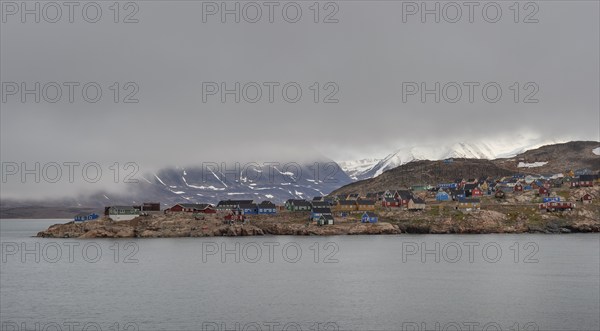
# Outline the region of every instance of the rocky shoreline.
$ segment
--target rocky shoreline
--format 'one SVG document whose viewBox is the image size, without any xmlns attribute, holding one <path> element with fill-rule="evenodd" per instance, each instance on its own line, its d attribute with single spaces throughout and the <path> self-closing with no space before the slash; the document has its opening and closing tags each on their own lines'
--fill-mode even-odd
<svg viewBox="0 0 600 331">
<path fill-rule="evenodd" d="M 586 217 L 547 217 L 543 219 L 510 218 L 503 214 L 492 211 L 482 211 L 468 215 L 459 217 L 446 216 L 442 217 L 420 215 L 421 217 L 410 219 L 404 219 L 403 215 L 384 215 L 381 222 L 370 224 L 361 223 L 352 218 L 338 222 L 334 225 L 320 226 L 306 221 L 305 215 L 283 215 L 258 217 L 244 224 L 225 224 L 219 215 L 206 215 L 197 220 L 188 214 L 152 215 L 138 218 L 128 221 L 117 222 L 104 218 L 95 221 L 81 222 L 73 222 L 52 225 L 47 229 L 38 233 L 36 237 L 55 238 L 163 238 L 186 237 L 241 236 L 285 235 L 309 236 L 356 235 L 375 235 L 409 233 L 414 234 L 478 234 L 501 233 L 573 233 L 600 232 L 600 220 Z"/>
</svg>

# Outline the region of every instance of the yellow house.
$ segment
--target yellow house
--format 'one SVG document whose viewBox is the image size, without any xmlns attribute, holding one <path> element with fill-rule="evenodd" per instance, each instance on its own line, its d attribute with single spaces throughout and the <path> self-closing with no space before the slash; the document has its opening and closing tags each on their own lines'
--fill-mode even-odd
<svg viewBox="0 0 600 331">
<path fill-rule="evenodd" d="M 364 200 L 360 199 L 356 201 L 358 211 L 374 211 L 375 209 L 375 201 L 373 200 Z"/>
<path fill-rule="evenodd" d="M 480 186 L 481 190 L 485 192 L 486 191 L 487 191 L 489 187 L 487 181 L 484 181 Z"/>
<path fill-rule="evenodd" d="M 461 210 L 466 211 L 479 210 L 480 208 L 480 200 L 478 199 L 461 199 L 463 200 L 459 200 L 458 209 Z"/>
<path fill-rule="evenodd" d="M 356 208 L 358 208 L 357 201 L 347 200 L 339 200 L 336 205 L 333 206 L 332 210 L 338 212 L 347 212 L 359 210 Z"/>
</svg>

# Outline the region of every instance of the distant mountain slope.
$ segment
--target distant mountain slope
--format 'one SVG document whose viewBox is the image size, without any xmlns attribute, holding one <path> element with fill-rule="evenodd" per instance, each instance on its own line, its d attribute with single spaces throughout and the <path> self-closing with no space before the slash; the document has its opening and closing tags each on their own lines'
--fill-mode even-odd
<svg viewBox="0 0 600 331">
<path fill-rule="evenodd" d="M 416 146 L 407 147 L 399 149 L 375 163 L 371 167 L 367 167 L 368 163 L 363 163 L 363 167 L 358 167 L 346 170 L 352 178 L 359 180 L 376 177 L 386 171 L 407 163 L 418 160 L 442 160 L 450 158 L 489 159 L 512 157 L 524 151 L 536 148 L 548 144 L 558 143 L 554 140 L 547 140 L 527 139 L 523 137 L 515 137 L 515 139 L 507 142 L 498 141 L 486 142 L 459 142 L 444 144 Z M 343 169 L 345 164 L 352 164 L 352 162 L 345 162 L 341 164 Z"/>
<path fill-rule="evenodd" d="M 98 211 L 109 205 L 129 205 L 152 201 L 160 202 L 163 208 L 178 203 L 215 203 L 224 199 L 251 199 L 257 202 L 268 200 L 280 205 L 288 199 L 310 199 L 315 196 L 326 195 L 335 189 L 353 181 L 336 163 L 329 160 L 317 162 L 319 166 L 317 171 L 314 163 L 310 164 L 287 163 L 281 162 L 282 166 L 272 166 L 248 167 L 237 172 L 232 165 L 225 171 L 214 170 L 209 167 L 175 168 L 166 168 L 155 174 L 147 174 L 138 178 L 138 183 L 125 184 L 128 191 L 116 194 L 100 191 L 88 195 L 54 200 L 32 201 L 20 201 L 2 200 L 0 206 L 0 218 L 21 217 L 62 217 L 70 215 L 72 208 L 91 208 Z"/>
<path fill-rule="evenodd" d="M 342 187 L 332 192 L 332 194 L 363 193 L 401 188 L 423 183 L 434 184 L 451 181 L 457 178 L 473 178 L 487 176 L 504 176 L 516 173 L 541 174 L 553 174 L 570 170 L 587 169 L 595 172 L 600 170 L 600 156 L 593 151 L 600 146 L 600 142 L 588 141 L 575 141 L 566 143 L 548 145 L 521 153 L 514 157 L 491 160 L 468 158 L 453 158 L 452 162 L 422 160 L 409 162 L 384 172 L 376 177 L 355 182 Z"/>
<path fill-rule="evenodd" d="M 600 156 L 593 151 L 600 147 L 600 142 L 588 141 L 574 141 L 565 143 L 548 145 L 521 153 L 514 157 L 498 159 L 494 161 L 498 166 L 516 171 L 524 171 L 538 173 L 554 173 L 563 172 L 567 170 L 588 169 L 594 171 L 600 170 Z"/>
<path fill-rule="evenodd" d="M 427 160 L 413 161 L 387 171 L 376 177 L 355 182 L 342 187 L 332 192 L 331 194 L 363 193 L 382 191 L 388 189 L 399 189 L 422 183 L 427 183 L 450 182 L 457 178 L 470 178 L 486 176 L 503 176 L 513 174 L 511 170 L 500 168 L 494 162 L 489 160 L 469 159 L 454 159 L 450 164 L 443 161 L 431 161 Z"/>
<path fill-rule="evenodd" d="M 370 170 L 382 160 L 379 159 L 363 159 L 355 161 L 343 161 L 338 163 L 342 169 L 348 176 L 354 180 L 363 179 L 358 177 L 363 177 L 363 174 Z"/>
</svg>

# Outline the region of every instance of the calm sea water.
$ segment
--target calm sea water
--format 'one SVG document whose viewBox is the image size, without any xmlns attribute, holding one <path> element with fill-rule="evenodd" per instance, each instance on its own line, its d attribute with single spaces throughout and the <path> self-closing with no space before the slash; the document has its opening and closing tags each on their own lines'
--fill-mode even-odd
<svg viewBox="0 0 600 331">
<path fill-rule="evenodd" d="M 419 235 L 310 237 L 268 236 L 264 237 L 94 240 L 32 238 L 37 232 L 60 220 L 0 220 L 2 262 L 0 272 L 0 317 L 2 330 L 203 330 L 561 330 L 600 330 L 600 236 L 596 234 L 543 235 Z"/>
</svg>

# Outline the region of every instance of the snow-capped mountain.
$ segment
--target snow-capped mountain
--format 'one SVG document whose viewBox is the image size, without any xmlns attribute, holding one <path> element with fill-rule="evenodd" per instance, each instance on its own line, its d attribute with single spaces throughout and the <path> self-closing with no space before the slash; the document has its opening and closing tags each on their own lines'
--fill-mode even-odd
<svg viewBox="0 0 600 331">
<path fill-rule="evenodd" d="M 372 158 L 368 159 L 363 159 L 355 161 L 343 161 L 338 163 L 342 170 L 352 179 L 357 180 L 359 175 L 369 170 L 374 167 L 377 163 L 381 161 L 381 159 Z"/>
<path fill-rule="evenodd" d="M 516 137 L 513 139 L 505 141 L 500 140 L 494 141 L 472 143 L 470 142 L 457 142 L 440 145 L 430 145 L 403 147 L 390 154 L 369 167 L 367 162 L 356 161 L 356 163 L 348 162 L 339 162 L 343 169 L 346 164 L 354 165 L 358 164 L 363 166 L 347 167 L 351 170 L 347 172 L 352 179 L 359 180 L 376 177 L 385 171 L 415 160 L 441 160 L 451 158 L 463 158 L 486 159 L 506 158 L 514 156 L 528 150 L 533 149 L 549 144 L 564 142 L 559 140 L 550 140 L 528 139 L 524 137 Z"/>
<path fill-rule="evenodd" d="M 288 199 L 311 199 L 315 196 L 323 196 L 340 187 L 352 182 L 351 178 L 345 173 L 337 163 L 330 161 L 323 161 L 310 164 L 286 163 L 279 165 L 260 165 L 236 168 L 230 164 L 227 168 L 213 167 L 190 167 L 186 168 L 178 167 L 166 168 L 154 173 L 137 176 L 138 183 L 129 185 L 129 192 L 117 194 L 98 192 L 91 197 L 85 198 L 84 205 L 134 204 L 146 201 L 160 201 L 164 207 L 178 203 L 216 203 L 221 200 L 232 199 L 253 200 L 257 202 L 268 200 L 277 204 L 282 204 Z"/>
</svg>

